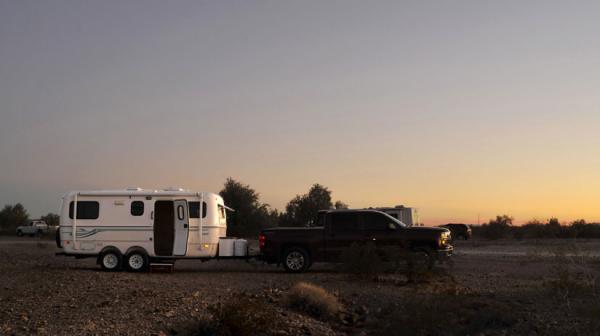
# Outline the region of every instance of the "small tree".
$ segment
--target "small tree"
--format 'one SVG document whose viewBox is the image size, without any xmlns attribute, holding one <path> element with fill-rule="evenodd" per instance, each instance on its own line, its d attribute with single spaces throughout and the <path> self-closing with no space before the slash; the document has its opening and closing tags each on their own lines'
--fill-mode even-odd
<svg viewBox="0 0 600 336">
<path fill-rule="evenodd" d="M 331 199 L 331 191 L 327 188 L 319 184 L 314 184 L 310 189 L 308 193 L 303 195 L 298 195 L 291 200 L 286 206 L 286 213 L 281 218 L 280 225 L 287 226 L 307 226 L 311 225 L 317 215 L 319 210 L 324 210 L 331 209 L 333 205 Z M 344 203 L 337 201 L 340 205 Z"/>
<path fill-rule="evenodd" d="M 18 203 L 15 206 L 7 205 L 0 211 L 0 230 L 7 232 L 13 232 L 18 226 L 23 225 L 29 220 L 29 216 L 26 210 L 22 204 Z"/>
<path fill-rule="evenodd" d="M 347 209 L 350 207 L 345 203 L 339 200 L 335 202 L 334 207 L 336 209 Z"/>
<path fill-rule="evenodd" d="M 482 227 L 482 232 L 484 237 L 488 239 L 497 239 L 504 238 L 509 232 L 514 218 L 506 215 L 502 215 L 500 216 L 496 216 L 496 219 L 491 219 L 488 224 L 484 224 Z"/>
<path fill-rule="evenodd" d="M 60 220 L 59 215 L 53 213 L 49 213 L 46 215 L 41 217 L 41 220 L 45 221 L 46 223 L 50 227 L 54 226 L 58 226 Z"/>
<path fill-rule="evenodd" d="M 226 205 L 234 209 L 234 212 L 228 212 L 227 219 L 227 234 L 231 236 L 252 236 L 257 235 L 261 228 L 276 226 L 279 217 L 279 213 L 268 205 L 259 201 L 259 194 L 248 185 L 245 185 L 229 177 L 225 183 L 223 188 L 220 193 L 224 200 Z"/>
<path fill-rule="evenodd" d="M 550 238 L 555 238 L 561 235 L 561 225 L 558 219 L 554 217 L 549 219 L 547 224 L 545 226 L 546 236 Z"/>
</svg>

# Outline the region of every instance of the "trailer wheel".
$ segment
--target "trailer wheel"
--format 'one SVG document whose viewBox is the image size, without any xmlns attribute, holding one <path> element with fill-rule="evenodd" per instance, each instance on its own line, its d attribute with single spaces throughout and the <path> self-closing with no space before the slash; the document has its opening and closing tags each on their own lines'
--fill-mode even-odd
<svg viewBox="0 0 600 336">
<path fill-rule="evenodd" d="M 126 267 L 129 271 L 134 272 L 143 272 L 147 270 L 149 263 L 149 259 L 147 255 L 144 251 L 138 250 L 134 250 L 127 254 L 126 259 L 125 257 L 126 263 Z"/>
<path fill-rule="evenodd" d="M 108 271 L 117 271 L 122 268 L 122 264 L 123 258 L 121 254 L 118 250 L 114 249 L 108 249 L 100 254 L 99 259 L 100 264 L 103 270 Z"/>
<path fill-rule="evenodd" d="M 55 235 L 56 246 L 59 248 L 62 248 L 61 240 L 60 235 L 60 229 L 57 229 Z"/>
<path fill-rule="evenodd" d="M 311 264 L 310 258 L 308 253 L 305 249 L 298 247 L 293 247 L 286 250 L 283 254 L 283 265 L 286 272 L 297 273 L 303 272 L 309 268 Z"/>
</svg>

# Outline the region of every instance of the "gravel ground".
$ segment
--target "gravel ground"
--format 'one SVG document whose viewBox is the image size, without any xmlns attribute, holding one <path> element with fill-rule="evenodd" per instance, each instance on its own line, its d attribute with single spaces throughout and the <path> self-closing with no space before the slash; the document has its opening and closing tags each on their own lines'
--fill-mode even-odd
<svg viewBox="0 0 600 336">
<path fill-rule="evenodd" d="M 105 273 L 91 259 L 77 260 L 53 255 L 57 250 L 51 241 L 34 238 L 10 239 L 0 238 L 0 334 L 86 335 L 186 335 L 196 330 L 200 322 L 211 315 L 210 306 L 242 297 L 251 297 L 274 309 L 277 319 L 284 323 L 276 333 L 282 335 L 338 335 L 397 334 L 405 327 L 403 334 L 464 334 L 466 330 L 472 330 L 473 334 L 508 335 L 600 334 L 596 328 L 597 310 L 588 307 L 598 307 L 594 286 L 600 265 L 595 258 L 581 256 L 587 251 L 600 250 L 600 242 L 588 241 L 577 243 L 570 241 L 518 242 L 514 241 L 492 242 L 473 241 L 457 242 L 453 262 L 410 282 L 403 272 L 360 278 L 340 272 L 335 265 L 317 264 L 308 273 L 296 275 L 287 274 L 274 266 L 238 261 L 177 261 L 174 274 Z M 282 299 L 289 288 L 299 281 L 309 282 L 323 287 L 338 297 L 345 307 L 345 317 L 333 320 L 318 319 L 287 308 Z M 440 298 L 451 298 L 449 303 L 437 304 L 432 311 L 427 304 Z M 444 332 L 426 328 L 439 322 L 449 324 Z M 405 321 L 405 316 L 411 316 L 398 330 L 395 321 Z M 566 271 L 569 279 L 563 280 Z M 584 246 L 578 250 L 572 246 Z"/>
</svg>

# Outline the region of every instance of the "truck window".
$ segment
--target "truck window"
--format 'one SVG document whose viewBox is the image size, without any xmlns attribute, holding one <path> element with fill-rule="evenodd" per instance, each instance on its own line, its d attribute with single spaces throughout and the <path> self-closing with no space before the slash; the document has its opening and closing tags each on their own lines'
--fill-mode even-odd
<svg viewBox="0 0 600 336">
<path fill-rule="evenodd" d="M 199 218 L 199 203 L 201 202 L 188 202 L 189 214 L 189 218 Z M 207 210 L 207 206 L 206 202 L 203 202 L 202 207 L 202 218 L 206 217 Z"/>
<path fill-rule="evenodd" d="M 332 229 L 334 233 L 339 232 L 347 232 L 356 231 L 360 230 L 358 218 L 358 213 L 347 212 L 342 212 L 338 213 L 331 213 L 331 221 Z"/>
<path fill-rule="evenodd" d="M 77 219 L 97 219 L 99 216 L 99 202 L 95 201 L 77 201 Z M 73 220 L 73 215 L 74 203 L 72 200 L 69 207 L 69 217 Z"/>
<path fill-rule="evenodd" d="M 364 229 L 370 231 L 386 231 L 388 228 L 388 224 L 393 221 L 383 214 L 371 212 L 367 212 L 362 215 Z"/>
</svg>

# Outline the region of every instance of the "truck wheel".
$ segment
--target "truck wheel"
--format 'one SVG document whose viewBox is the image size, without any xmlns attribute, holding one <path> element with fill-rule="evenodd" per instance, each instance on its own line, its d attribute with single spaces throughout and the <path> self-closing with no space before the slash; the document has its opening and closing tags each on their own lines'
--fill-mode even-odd
<svg viewBox="0 0 600 336">
<path fill-rule="evenodd" d="M 17 232 L 17 236 L 19 237 L 22 237 L 23 235 L 22 231 L 18 230 Z"/>
<path fill-rule="evenodd" d="M 134 272 L 143 272 L 147 270 L 149 263 L 149 259 L 146 253 L 142 251 L 138 250 L 134 250 L 127 255 L 125 259 L 126 261 L 126 267 L 129 271 Z"/>
<path fill-rule="evenodd" d="M 286 250 L 283 255 L 283 263 L 284 269 L 288 272 L 295 273 L 299 273 L 304 271 L 309 268 L 311 263 L 310 258 L 308 253 L 305 249 L 297 247 L 293 247 Z"/>
<path fill-rule="evenodd" d="M 122 258 L 123 260 L 121 253 L 117 250 L 111 249 L 104 252 L 100 254 L 99 261 L 101 266 L 103 270 L 108 271 L 119 271 L 122 267 Z"/>
</svg>

